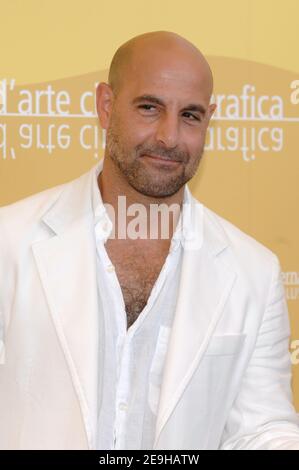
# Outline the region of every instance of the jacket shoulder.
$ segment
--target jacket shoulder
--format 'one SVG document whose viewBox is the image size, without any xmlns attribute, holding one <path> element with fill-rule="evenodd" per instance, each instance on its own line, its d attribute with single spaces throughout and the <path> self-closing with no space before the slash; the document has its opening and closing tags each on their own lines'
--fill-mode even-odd
<svg viewBox="0 0 299 470">
<path fill-rule="evenodd" d="M 217 225 L 224 235 L 227 240 L 236 260 L 240 263 L 245 263 L 250 266 L 251 265 L 256 267 L 258 265 L 266 267 L 269 266 L 273 267 L 273 263 L 279 263 L 277 256 L 272 250 L 252 236 L 242 230 L 231 222 L 205 206 L 204 207 L 204 212 L 208 220 L 213 221 L 214 224 Z"/>
<path fill-rule="evenodd" d="M 44 213 L 49 210 L 63 192 L 68 188 L 79 186 L 85 181 L 90 173 L 90 170 L 76 178 L 66 182 L 41 191 L 32 195 L 28 196 L 13 203 L 0 207 L 0 223 L 10 227 L 11 224 L 18 223 L 19 228 L 24 225 L 31 224 L 39 220 Z"/>
<path fill-rule="evenodd" d="M 46 189 L 32 195 L 26 197 L 17 201 L 4 206 L 0 207 L 0 218 L 2 222 L 9 223 L 10 220 L 14 220 L 16 218 L 21 219 L 29 218 L 35 215 L 37 216 L 46 209 L 57 199 L 64 188 L 68 183 L 64 183 L 59 185 Z"/>
</svg>

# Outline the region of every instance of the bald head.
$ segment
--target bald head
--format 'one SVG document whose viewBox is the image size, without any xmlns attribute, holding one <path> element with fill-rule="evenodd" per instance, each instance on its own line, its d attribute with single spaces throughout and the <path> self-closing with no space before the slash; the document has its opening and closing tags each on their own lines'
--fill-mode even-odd
<svg viewBox="0 0 299 470">
<path fill-rule="evenodd" d="M 193 67 L 198 73 L 200 79 L 204 85 L 208 96 L 211 96 L 213 88 L 213 79 L 211 70 L 207 61 L 201 52 L 191 43 L 184 38 L 173 32 L 161 31 L 147 33 L 134 37 L 119 47 L 113 57 L 110 67 L 108 81 L 114 93 L 117 94 L 120 89 L 125 82 L 130 79 L 134 79 L 134 72 L 143 67 L 144 61 L 154 61 L 159 55 L 175 62 L 178 68 Z"/>
</svg>

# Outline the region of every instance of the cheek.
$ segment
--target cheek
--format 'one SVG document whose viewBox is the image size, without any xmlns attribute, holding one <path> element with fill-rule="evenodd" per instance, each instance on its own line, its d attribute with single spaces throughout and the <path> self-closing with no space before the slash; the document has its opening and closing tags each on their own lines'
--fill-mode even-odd
<svg viewBox="0 0 299 470">
<path fill-rule="evenodd" d="M 185 139 L 186 145 L 190 154 L 193 155 L 197 155 L 204 145 L 205 135 L 204 131 L 200 129 L 195 129 L 191 131 L 193 132 L 188 132 L 188 135 L 185 135 Z"/>
<path fill-rule="evenodd" d="M 143 143 L 150 142 L 154 134 L 153 130 L 150 126 L 143 123 L 138 122 L 134 121 L 136 122 L 131 122 L 126 126 L 126 130 L 127 140 L 132 145 L 138 145 Z"/>
</svg>

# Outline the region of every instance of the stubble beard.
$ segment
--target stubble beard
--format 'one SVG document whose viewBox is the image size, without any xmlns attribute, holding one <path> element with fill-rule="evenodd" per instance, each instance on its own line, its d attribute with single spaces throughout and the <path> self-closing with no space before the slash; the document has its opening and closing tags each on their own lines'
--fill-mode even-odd
<svg viewBox="0 0 299 470">
<path fill-rule="evenodd" d="M 120 134 L 115 125 L 111 124 L 107 131 L 106 144 L 108 154 L 122 175 L 131 186 L 137 191 L 144 195 L 152 197 L 168 197 L 174 194 L 186 183 L 193 177 L 197 169 L 203 153 L 203 147 L 200 151 L 198 155 L 194 160 L 193 164 L 186 167 L 190 157 L 186 152 L 151 145 L 142 144 L 138 145 L 130 152 L 127 151 L 120 138 Z M 172 169 L 168 173 L 164 170 L 159 173 L 156 171 L 151 172 L 142 160 L 141 155 L 158 155 L 182 162 L 180 165 L 180 171 L 174 172 L 171 176 Z"/>
</svg>

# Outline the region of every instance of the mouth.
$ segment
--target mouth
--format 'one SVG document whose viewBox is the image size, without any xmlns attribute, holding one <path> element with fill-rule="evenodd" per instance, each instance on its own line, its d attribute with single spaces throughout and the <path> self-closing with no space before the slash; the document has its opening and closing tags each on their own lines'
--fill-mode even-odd
<svg viewBox="0 0 299 470">
<path fill-rule="evenodd" d="M 142 158 L 150 159 L 149 160 L 155 163 L 161 164 L 169 166 L 177 165 L 181 163 L 181 161 L 174 160 L 167 157 L 165 157 L 158 155 L 149 155 L 145 154 L 141 156 L 143 157 Z"/>
</svg>

